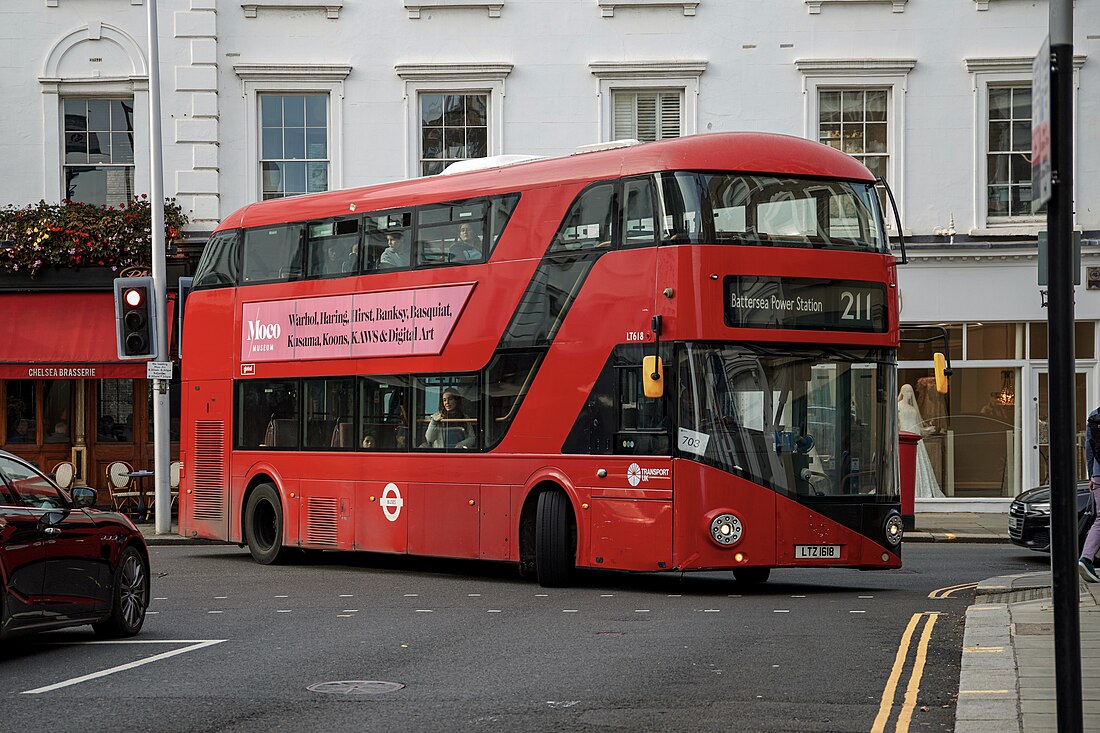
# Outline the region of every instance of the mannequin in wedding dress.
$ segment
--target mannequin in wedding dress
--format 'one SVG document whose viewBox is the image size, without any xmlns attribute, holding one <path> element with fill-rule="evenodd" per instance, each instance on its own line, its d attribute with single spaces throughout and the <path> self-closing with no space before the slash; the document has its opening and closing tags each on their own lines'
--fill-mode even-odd
<svg viewBox="0 0 1100 733">
<path fill-rule="evenodd" d="M 899 430 L 919 435 L 922 439 L 917 442 L 916 459 L 915 498 L 941 498 L 945 496 L 939 486 L 923 439 L 932 429 L 928 426 L 924 425 L 912 386 L 906 384 L 901 387 L 897 402 Z"/>
</svg>

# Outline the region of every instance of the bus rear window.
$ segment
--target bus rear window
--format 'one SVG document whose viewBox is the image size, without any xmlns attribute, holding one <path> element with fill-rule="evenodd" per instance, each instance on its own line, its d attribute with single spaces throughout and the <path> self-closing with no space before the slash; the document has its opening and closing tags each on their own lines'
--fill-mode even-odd
<svg viewBox="0 0 1100 733">
<path fill-rule="evenodd" d="M 221 287 L 231 287 L 237 284 L 239 272 L 239 230 L 230 230 L 215 233 L 206 246 L 199 264 L 196 269 L 191 289 L 203 289 Z"/>
<path fill-rule="evenodd" d="M 303 244 L 305 229 L 303 223 L 253 229 L 245 232 L 242 263 L 242 283 L 247 284 L 266 282 L 283 282 L 302 279 L 303 273 Z"/>
</svg>

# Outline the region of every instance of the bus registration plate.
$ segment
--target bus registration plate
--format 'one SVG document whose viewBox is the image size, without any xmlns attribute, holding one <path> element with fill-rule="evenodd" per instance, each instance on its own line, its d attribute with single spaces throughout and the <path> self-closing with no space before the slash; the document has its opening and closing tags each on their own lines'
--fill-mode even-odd
<svg viewBox="0 0 1100 733">
<path fill-rule="evenodd" d="M 840 559 L 840 545 L 795 545 L 795 559 Z"/>
</svg>

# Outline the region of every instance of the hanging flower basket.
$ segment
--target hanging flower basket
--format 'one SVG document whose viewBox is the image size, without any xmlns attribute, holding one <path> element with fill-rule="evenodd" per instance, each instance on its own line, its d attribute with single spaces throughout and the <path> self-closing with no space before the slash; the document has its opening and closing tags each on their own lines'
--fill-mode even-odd
<svg viewBox="0 0 1100 733">
<path fill-rule="evenodd" d="M 142 194 L 129 203 L 113 207 L 102 207 L 65 200 L 58 204 L 43 201 L 21 208 L 9 206 L 0 210 L 0 277 L 5 273 L 40 280 L 51 270 L 119 270 L 129 266 L 149 267 L 151 263 L 151 208 L 146 195 Z M 175 199 L 167 199 L 164 205 L 165 239 L 172 240 L 179 236 L 188 219 Z"/>
</svg>

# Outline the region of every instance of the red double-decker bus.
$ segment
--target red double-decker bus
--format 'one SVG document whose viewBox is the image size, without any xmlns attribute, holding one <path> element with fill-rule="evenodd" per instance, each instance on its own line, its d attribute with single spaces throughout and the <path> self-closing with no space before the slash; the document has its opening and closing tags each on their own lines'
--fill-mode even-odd
<svg viewBox="0 0 1100 733">
<path fill-rule="evenodd" d="M 257 562 L 274 563 L 296 547 L 512 561 L 547 585 L 566 584 L 575 567 L 646 571 L 730 570 L 742 582 L 761 582 L 774 567 L 897 568 L 901 563 L 895 394 L 898 321 L 896 274 L 873 176 L 854 159 L 813 141 L 771 134 L 732 133 L 703 135 L 518 163 L 486 159 L 479 170 L 258 203 L 229 215 L 209 241 L 186 302 L 180 534 L 246 543 Z"/>
</svg>

